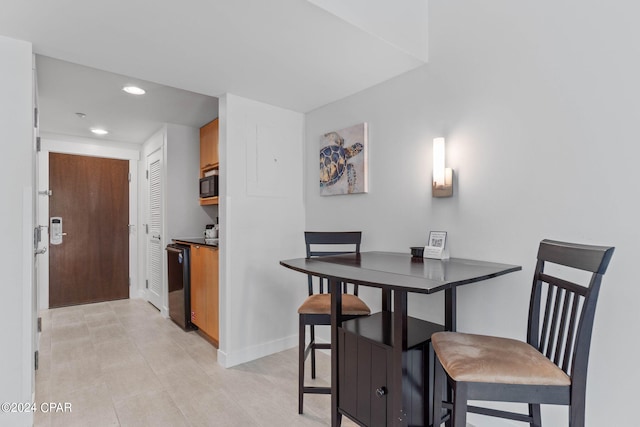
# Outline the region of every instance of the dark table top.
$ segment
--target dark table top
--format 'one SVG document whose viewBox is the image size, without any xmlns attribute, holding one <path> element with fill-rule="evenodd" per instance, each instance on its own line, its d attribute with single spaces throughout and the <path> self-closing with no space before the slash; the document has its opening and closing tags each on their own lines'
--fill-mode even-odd
<svg viewBox="0 0 640 427">
<path fill-rule="evenodd" d="M 375 287 L 429 294 L 465 284 L 473 283 L 516 271 L 521 270 L 520 266 L 465 259 L 453 258 L 446 260 L 439 260 L 415 258 L 409 254 L 385 252 L 361 252 L 363 253 L 311 258 L 312 259 L 300 258 L 280 261 L 280 264 L 294 270 L 320 277 L 331 277 L 342 281 Z"/>
</svg>

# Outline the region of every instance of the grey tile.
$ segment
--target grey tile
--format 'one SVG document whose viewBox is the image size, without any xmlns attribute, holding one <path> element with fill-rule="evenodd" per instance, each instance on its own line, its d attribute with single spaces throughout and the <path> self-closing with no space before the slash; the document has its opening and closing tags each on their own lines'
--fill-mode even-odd
<svg viewBox="0 0 640 427">
<path fill-rule="evenodd" d="M 50 377 L 51 379 L 51 392 L 52 396 L 68 401 L 68 395 L 72 392 L 93 388 L 103 382 L 103 376 L 98 364 L 98 360 L 94 357 L 86 357 L 52 364 Z"/>
<path fill-rule="evenodd" d="M 145 359 L 134 342 L 129 337 L 125 336 L 106 340 L 108 341 L 98 342 L 93 345 L 95 349 L 100 367 L 103 371 L 120 366 L 127 366 L 144 363 Z"/>
<path fill-rule="evenodd" d="M 146 426 L 152 427 L 161 426 L 189 426 L 188 421 L 166 391 L 161 390 L 150 391 L 138 394 L 127 400 L 116 402 L 115 406 L 121 426 L 143 427 Z"/>
<path fill-rule="evenodd" d="M 330 395 L 306 395 L 304 415 L 297 415 L 297 348 L 292 349 L 228 369 L 222 368 L 217 362 L 217 350 L 196 332 L 185 332 L 171 321 L 162 317 L 156 308 L 141 300 L 121 300 L 110 302 L 48 310 L 41 313 L 45 326 L 41 338 L 40 371 L 36 373 L 36 402 L 71 402 L 72 413 L 36 413 L 35 426 L 181 426 L 326 426 L 330 425 Z M 318 353 L 318 383 L 328 385 L 330 376 L 330 357 L 324 353 Z M 357 425 L 345 418 L 342 426 L 349 427 Z M 312 382 L 307 368 L 308 381 Z"/>
<path fill-rule="evenodd" d="M 91 328 L 98 327 L 102 327 L 107 325 L 120 324 L 118 319 L 116 313 L 109 309 L 109 310 L 94 313 L 89 311 L 85 311 L 84 319 L 86 324 Z"/>
<path fill-rule="evenodd" d="M 82 321 L 66 323 L 59 325 L 55 323 L 51 330 L 51 338 L 52 342 L 71 341 L 90 337 L 89 329 L 84 321 L 84 317 Z"/>
<path fill-rule="evenodd" d="M 49 407 L 52 427 L 65 427 L 76 426 L 80 427 L 89 426 L 95 427 L 120 426 L 118 419 L 108 388 L 104 382 L 98 382 L 95 386 L 87 389 L 77 389 L 68 393 L 63 397 L 52 394 L 53 400 L 49 401 L 55 405 Z"/>
<path fill-rule="evenodd" d="M 244 410 L 241 403 L 235 399 L 222 392 L 211 391 L 197 396 L 185 402 L 179 402 L 180 408 L 192 426 L 197 427 L 226 426 L 253 426 L 257 425 L 255 420 Z"/>
<path fill-rule="evenodd" d="M 74 306 L 70 307 L 57 308 L 51 311 L 50 319 L 52 327 L 56 327 L 71 324 L 76 324 L 84 322 L 84 311 L 83 306 Z"/>
<path fill-rule="evenodd" d="M 138 363 L 134 363 L 127 365 L 121 365 L 104 369 L 104 377 L 110 391 L 112 399 L 116 403 L 123 401 L 137 395 L 150 392 L 162 391 L 163 387 L 154 372 L 145 361 Z"/>
<path fill-rule="evenodd" d="M 52 338 L 50 354 L 52 365 L 52 370 L 61 365 L 75 361 L 95 357 L 96 353 L 91 337 L 88 335 L 79 337 L 65 336 L 62 340 L 55 337 Z M 44 352 L 42 356 L 46 355 Z"/>
</svg>

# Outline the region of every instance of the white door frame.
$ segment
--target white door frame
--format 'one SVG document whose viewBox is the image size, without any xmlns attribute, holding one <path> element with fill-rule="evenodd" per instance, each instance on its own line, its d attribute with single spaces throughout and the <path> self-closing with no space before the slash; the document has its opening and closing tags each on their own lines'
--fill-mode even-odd
<svg viewBox="0 0 640 427">
<path fill-rule="evenodd" d="M 131 179 L 129 190 L 129 222 L 130 226 L 129 249 L 129 275 L 130 279 L 129 292 L 129 298 L 139 297 L 136 284 L 138 283 L 138 242 L 137 238 L 138 230 L 137 224 L 138 216 L 138 162 L 140 158 L 140 147 L 134 144 L 128 144 L 71 137 L 49 137 L 41 136 L 41 150 L 38 154 L 38 182 L 36 186 L 38 192 L 49 191 L 49 152 L 128 160 Z M 46 254 L 40 257 L 38 268 L 38 294 L 39 309 L 49 309 L 49 258 Z M 38 225 L 49 225 L 49 201 L 48 196 L 39 193 L 38 216 Z M 48 247 L 49 236 L 48 228 L 43 228 L 41 247 Z"/>
</svg>

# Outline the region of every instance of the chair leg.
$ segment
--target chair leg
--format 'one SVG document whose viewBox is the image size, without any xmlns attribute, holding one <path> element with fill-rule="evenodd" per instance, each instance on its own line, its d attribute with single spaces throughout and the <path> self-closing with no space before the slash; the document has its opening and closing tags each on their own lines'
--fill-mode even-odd
<svg viewBox="0 0 640 427">
<path fill-rule="evenodd" d="M 452 419 L 452 427 L 466 427 L 467 399 L 467 384 L 458 382 L 454 383 L 454 397 Z"/>
<path fill-rule="evenodd" d="M 541 427 L 541 416 L 540 405 L 538 404 L 529 404 L 529 414 L 532 418 L 532 422 L 530 423 L 530 427 Z"/>
<path fill-rule="evenodd" d="M 435 361 L 433 391 L 433 411 L 432 415 L 433 419 L 429 422 L 435 427 L 439 427 L 442 423 L 442 403 L 445 398 L 443 391 L 445 388 L 446 379 L 444 370 L 438 358 L 435 356 Z"/>
<path fill-rule="evenodd" d="M 569 427 L 584 427 L 585 423 L 585 404 L 584 400 L 576 402 L 572 402 L 569 408 Z"/>
<path fill-rule="evenodd" d="M 316 345 L 315 338 L 315 329 L 314 325 L 310 325 L 311 348 L 311 378 L 314 379 L 316 378 L 316 355 L 315 350 L 316 352 L 315 343 Z"/>
<path fill-rule="evenodd" d="M 305 334 L 305 325 L 300 315 L 299 326 L 299 376 L 298 393 L 299 409 L 298 407 L 299 414 L 303 414 L 303 406 L 304 384 L 304 376 L 305 354 L 305 345 L 306 341 Z"/>
</svg>

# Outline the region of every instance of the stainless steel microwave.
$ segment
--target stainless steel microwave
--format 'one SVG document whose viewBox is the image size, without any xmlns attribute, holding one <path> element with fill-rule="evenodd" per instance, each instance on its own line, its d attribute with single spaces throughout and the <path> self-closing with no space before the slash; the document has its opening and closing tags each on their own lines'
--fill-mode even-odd
<svg viewBox="0 0 640 427">
<path fill-rule="evenodd" d="M 200 179 L 200 198 L 214 197 L 218 195 L 218 180 L 219 176 L 217 174 L 209 176 Z"/>
</svg>

